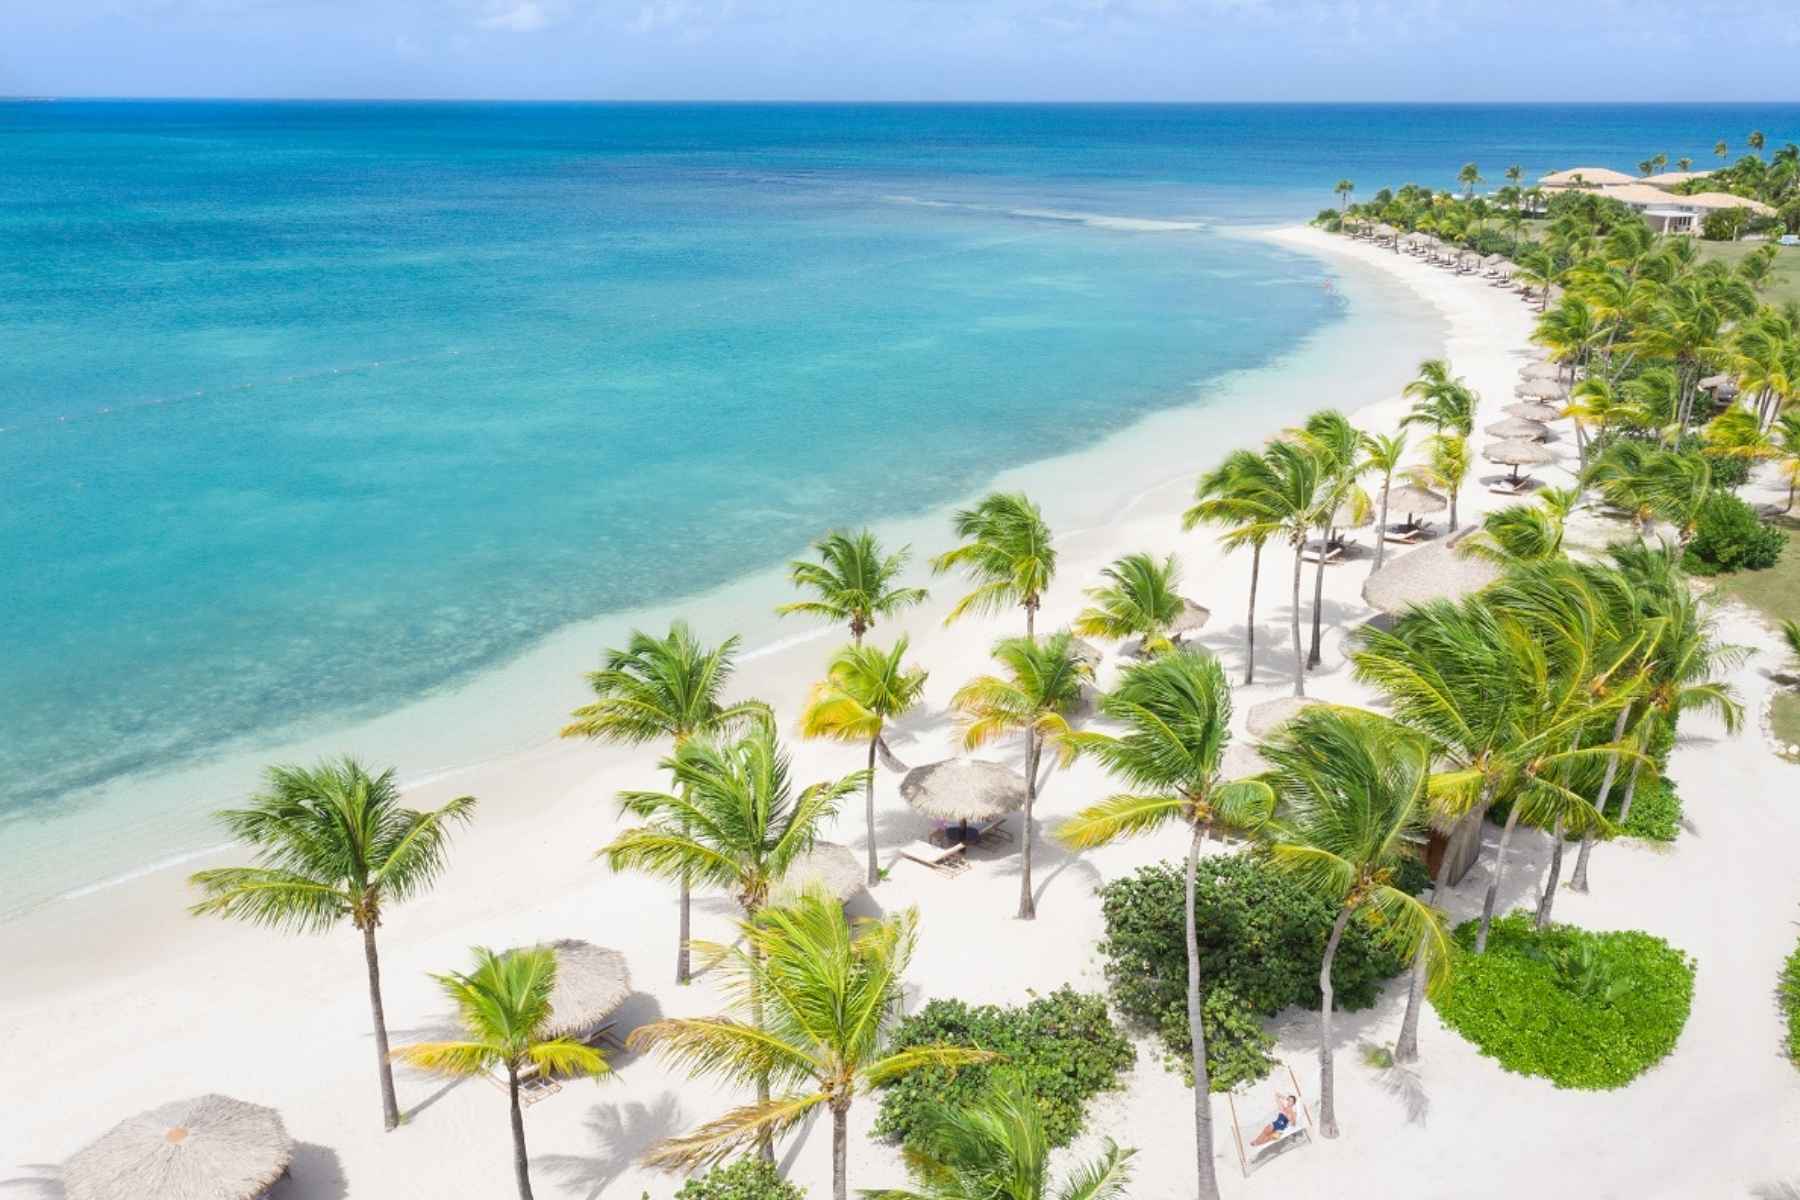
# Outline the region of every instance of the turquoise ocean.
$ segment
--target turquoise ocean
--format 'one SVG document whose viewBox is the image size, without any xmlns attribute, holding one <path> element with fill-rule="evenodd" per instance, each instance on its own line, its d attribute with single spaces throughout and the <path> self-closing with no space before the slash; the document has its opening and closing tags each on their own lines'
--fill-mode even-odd
<svg viewBox="0 0 1800 1200">
<path fill-rule="evenodd" d="M 1708 162 L 1713 141 L 1764 127 L 1772 144 L 1800 134 L 1796 106 L 806 106 L 0 102 L 0 914 L 215 841 L 204 814 L 229 798 L 207 764 L 387 715 L 424 695 L 465 688 L 572 624 L 703 594 L 779 564 L 828 526 L 913 518 L 973 491 L 1003 470 L 1069 453 L 1159 411 L 1223 401 L 1210 382 L 1268 366 L 1348 316 L 1325 264 L 1231 233 L 1305 218 L 1334 202 L 1333 183 L 1448 185 L 1469 159 L 1494 180 L 1515 161 L 1531 175 L 1580 162 L 1626 168 L 1658 151 Z M 526 735 L 443 730 L 400 766 L 415 776 Z"/>
</svg>

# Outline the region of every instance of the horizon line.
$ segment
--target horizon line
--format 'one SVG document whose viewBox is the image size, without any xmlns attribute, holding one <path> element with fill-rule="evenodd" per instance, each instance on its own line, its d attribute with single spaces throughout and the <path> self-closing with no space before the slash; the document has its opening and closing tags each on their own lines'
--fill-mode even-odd
<svg viewBox="0 0 1800 1200">
<path fill-rule="evenodd" d="M 1473 100 L 1325 99 L 1291 100 L 1230 99 L 1131 100 L 1121 99 L 1010 99 L 724 98 L 684 97 L 651 99 L 623 97 L 397 96 L 287 96 L 36 94 L 0 94 L 0 103 L 82 103 L 403 104 L 570 104 L 598 105 L 825 106 L 842 105 L 898 107 L 960 106 L 971 107 L 1242 107 L 1299 108 L 1320 106 L 1473 108 L 1478 107 L 1587 107 L 1800 108 L 1800 100 L 1595 100 L 1591 99 Z"/>
</svg>

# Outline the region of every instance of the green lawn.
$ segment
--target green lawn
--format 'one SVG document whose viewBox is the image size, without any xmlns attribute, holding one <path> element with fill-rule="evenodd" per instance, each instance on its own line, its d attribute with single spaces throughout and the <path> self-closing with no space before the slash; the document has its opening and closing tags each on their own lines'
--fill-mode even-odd
<svg viewBox="0 0 1800 1200">
<path fill-rule="evenodd" d="M 1787 534 L 1788 546 L 1775 566 L 1762 571 L 1745 571 L 1719 577 L 1714 581 L 1722 595 L 1738 599 L 1766 614 L 1772 621 L 1782 619 L 1800 619 L 1800 519 L 1788 517 L 1775 521 Z"/>
<path fill-rule="evenodd" d="M 1786 690 L 1775 697 L 1771 711 L 1771 723 L 1773 735 L 1777 741 L 1785 745 L 1800 744 L 1800 692 Z"/>
<path fill-rule="evenodd" d="M 1775 304 L 1788 300 L 1800 301 L 1800 247 L 1781 247 L 1770 282 L 1761 295 L 1765 302 Z M 1701 259 L 1722 259 L 1734 266 L 1763 242 L 1739 242 L 1733 243 L 1700 241 Z"/>
</svg>

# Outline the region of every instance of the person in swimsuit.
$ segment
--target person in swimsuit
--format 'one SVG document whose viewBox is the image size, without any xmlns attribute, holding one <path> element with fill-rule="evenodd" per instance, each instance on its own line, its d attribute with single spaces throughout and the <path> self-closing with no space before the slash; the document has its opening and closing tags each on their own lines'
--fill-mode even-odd
<svg viewBox="0 0 1800 1200">
<path fill-rule="evenodd" d="M 1297 1123 L 1296 1095 L 1276 1093 L 1278 1113 L 1251 1142 L 1252 1147 L 1261 1147 L 1276 1141 L 1289 1129 Z"/>
</svg>

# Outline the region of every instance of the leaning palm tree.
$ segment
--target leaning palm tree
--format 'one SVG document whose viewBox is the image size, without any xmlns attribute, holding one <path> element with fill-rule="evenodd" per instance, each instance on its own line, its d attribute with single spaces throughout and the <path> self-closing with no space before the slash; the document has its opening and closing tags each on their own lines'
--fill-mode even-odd
<svg viewBox="0 0 1800 1200">
<path fill-rule="evenodd" d="M 1349 197 L 1355 190 L 1355 183 L 1348 179 L 1340 179 L 1335 186 L 1334 191 L 1340 198 L 1342 213 L 1347 213 Z"/>
<path fill-rule="evenodd" d="M 1062 766 L 1075 757 L 1067 715 L 1081 700 L 1081 690 L 1089 675 L 1089 667 L 1073 653 L 1071 633 L 1060 631 L 1040 644 L 1029 637 L 1002 639 L 992 653 L 1005 669 L 1005 675 L 980 675 L 955 692 L 950 703 L 960 723 L 964 748 L 975 750 L 1002 735 L 1022 731 L 1025 738 L 1024 769 L 1026 788 L 1021 845 L 1021 889 L 1018 919 L 1031 920 L 1037 915 L 1031 875 L 1034 834 L 1034 810 L 1041 756 L 1046 744 L 1055 751 Z"/>
<path fill-rule="evenodd" d="M 1399 421 L 1401 428 L 1417 425 L 1429 427 L 1435 434 L 1454 433 L 1464 437 L 1472 436 L 1479 395 L 1459 376 L 1453 376 L 1447 359 L 1432 359 L 1421 362 L 1417 377 L 1405 385 L 1402 394 L 1415 400 L 1412 407 Z"/>
<path fill-rule="evenodd" d="M 834 1200 L 848 1200 L 848 1114 L 856 1096 L 924 1067 L 956 1068 L 993 1059 L 990 1053 L 963 1047 L 930 1045 L 891 1050 L 884 1035 L 901 1010 L 903 976 L 915 944 L 916 910 L 850 926 L 835 899 L 813 891 L 792 905 L 772 906 L 738 926 L 741 945 L 703 944 L 701 953 L 719 972 L 732 1015 L 665 1019 L 636 1029 L 627 1040 L 631 1049 L 657 1051 L 695 1075 L 743 1085 L 768 1077 L 781 1093 L 766 1101 L 740 1106 L 688 1134 L 662 1141 L 644 1157 L 648 1165 L 685 1170 L 716 1163 L 764 1138 L 780 1137 L 822 1109 L 831 1113 Z M 765 1000 L 762 1027 L 742 1021 L 755 996 Z"/>
<path fill-rule="evenodd" d="M 1315 527 L 1320 535 L 1320 550 L 1315 572 L 1311 635 L 1306 667 L 1317 667 L 1322 660 L 1323 578 L 1337 524 L 1343 519 L 1358 524 L 1369 519 L 1369 499 L 1358 481 L 1365 469 L 1363 436 L 1339 410 L 1327 409 L 1310 414 L 1301 431 L 1304 445 L 1321 460 L 1323 486 L 1315 512 Z"/>
<path fill-rule="evenodd" d="M 790 758 L 778 745 L 773 729 L 760 722 L 731 744 L 718 744 L 706 739 L 690 739 L 661 765 L 671 773 L 677 792 L 629 791 L 620 794 L 621 808 L 646 824 L 623 831 L 597 854 L 614 870 L 638 870 L 654 876 L 708 886 L 730 893 L 751 917 L 767 904 L 771 890 L 814 845 L 819 827 L 834 818 L 844 797 L 863 785 L 867 775 L 859 771 L 833 782 L 818 782 L 793 793 Z M 764 1158 L 773 1161 L 773 1143 L 766 1140 L 759 1147 Z M 758 1102 L 767 1101 L 768 1083 L 758 1081 Z"/>
<path fill-rule="evenodd" d="M 800 613 L 848 624 L 854 642 L 858 644 L 879 618 L 887 617 L 925 600 L 928 593 L 924 588 L 895 586 L 910 555 L 910 546 L 886 556 L 871 530 L 865 529 L 855 534 L 832 530 L 813 545 L 820 561 L 799 560 L 790 563 L 790 579 L 796 587 L 812 592 L 815 598 L 777 606 L 777 615 Z"/>
<path fill-rule="evenodd" d="M 1265 451 L 1259 471 L 1240 480 L 1245 493 L 1240 504 L 1241 522 L 1226 536 L 1241 543 L 1257 544 L 1278 538 L 1287 542 L 1293 549 L 1290 626 L 1295 658 L 1294 695 L 1304 696 L 1307 646 L 1301 641 L 1301 593 L 1305 548 L 1310 534 L 1324 515 L 1336 508 L 1331 485 L 1329 463 L 1304 441 L 1281 439 L 1270 444 Z"/>
<path fill-rule="evenodd" d="M 508 1086 L 515 1176 L 520 1200 L 533 1200 L 520 1093 L 522 1074 L 534 1070 L 545 1075 L 603 1076 L 611 1070 L 599 1050 L 568 1036 L 546 1036 L 557 969 L 556 953 L 549 946 L 516 949 L 500 954 L 479 947 L 474 950 L 475 967 L 468 975 L 454 972 L 434 976 L 456 1009 L 465 1037 L 459 1040 L 413 1044 L 399 1048 L 394 1056 L 419 1069 L 456 1078 L 486 1075 L 495 1068 L 504 1069 Z"/>
<path fill-rule="evenodd" d="M 1219 467 L 1197 480 L 1196 503 L 1183 513 L 1182 528 L 1189 531 L 1201 523 L 1225 526 L 1221 541 L 1228 551 L 1247 545 L 1252 549 L 1252 557 L 1245 645 L 1246 653 L 1244 683 L 1254 682 L 1257 589 L 1260 575 L 1260 560 L 1263 548 L 1273 533 L 1265 500 L 1272 494 L 1273 477 L 1266 459 L 1245 449 L 1231 453 Z"/>
<path fill-rule="evenodd" d="M 1465 436 L 1447 432 L 1430 436 L 1424 444 L 1425 460 L 1411 468 L 1410 478 L 1417 485 L 1428 489 L 1442 491 L 1448 499 L 1448 528 L 1453 533 L 1459 528 L 1458 496 L 1472 469 L 1472 462 L 1468 440 Z"/>
<path fill-rule="evenodd" d="M 1168 631 L 1185 610 L 1185 600 L 1177 593 L 1181 572 L 1173 554 L 1160 561 L 1148 553 L 1138 552 L 1120 558 L 1100 572 L 1107 583 L 1085 591 L 1092 603 L 1076 616 L 1072 630 L 1079 635 L 1114 640 L 1137 637 L 1145 653 L 1160 653 L 1173 647 Z"/>
<path fill-rule="evenodd" d="M 404 808 L 392 769 L 373 777 L 355 760 L 347 758 L 313 767 L 275 766 L 266 771 L 265 786 L 244 809 L 222 811 L 217 816 L 235 838 L 252 846 L 257 866 L 202 870 L 189 879 L 206 897 L 189 909 L 195 915 L 216 915 L 295 932 L 321 932 L 347 919 L 362 934 L 385 1126 L 394 1130 L 400 1119 L 392 1076 L 375 932 L 387 905 L 404 902 L 427 891 L 446 867 L 451 828 L 469 822 L 477 801 L 462 795 L 430 813 Z"/>
<path fill-rule="evenodd" d="M 924 1136 L 906 1150 L 906 1164 L 918 1190 L 894 1189 L 863 1190 L 863 1200 L 1123 1200 L 1131 1178 L 1130 1161 L 1136 1151 L 1120 1148 L 1110 1139 L 1104 1139 L 1099 1157 L 1077 1167 L 1061 1184 L 1053 1187 L 1049 1169 L 1050 1149 L 1038 1104 L 1025 1077 L 1011 1071 L 996 1071 L 983 1092 L 971 1101 L 950 1104 L 940 1100 L 929 1101 L 916 1117 Z"/>
<path fill-rule="evenodd" d="M 1465 199 L 1472 199 L 1476 185 L 1484 182 L 1475 163 L 1471 162 L 1464 165 L 1459 171 L 1457 176 L 1459 184 L 1463 186 Z"/>
<path fill-rule="evenodd" d="M 727 731 L 747 722 L 770 722 L 769 707 L 756 699 L 727 704 L 722 697 L 733 671 L 738 638 L 733 636 L 714 649 L 701 646 L 685 622 L 676 621 L 663 639 L 634 630 L 624 650 L 608 650 L 602 669 L 587 677 L 596 701 L 575 710 L 572 721 L 560 731 L 562 737 L 580 737 L 618 744 L 637 745 L 668 738 L 676 751 L 690 738 Z M 691 900 L 689 883 L 684 877 L 680 884 L 678 945 L 676 983 L 687 984 L 691 974 L 690 938 Z"/>
<path fill-rule="evenodd" d="M 871 888 L 879 882 L 874 821 L 874 782 L 877 753 L 887 724 L 916 706 L 922 696 L 928 673 L 904 663 L 909 641 L 902 635 L 891 650 L 858 644 L 843 648 L 832 659 L 825 678 L 813 687 L 799 721 L 801 737 L 868 743 L 865 796 L 867 883 Z"/>
<path fill-rule="evenodd" d="M 1254 827 L 1268 814 L 1273 797 L 1266 785 L 1256 781 L 1226 782 L 1219 777 L 1229 731 L 1232 691 L 1216 658 L 1192 651 L 1152 659 L 1128 669 L 1118 687 L 1101 699 L 1101 712 L 1124 728 L 1119 735 L 1085 731 L 1072 737 L 1077 752 L 1091 754 L 1132 791 L 1119 793 L 1083 810 L 1059 828 L 1057 838 L 1074 849 L 1090 848 L 1178 823 L 1188 827 L 1184 912 L 1188 975 L 1187 1007 L 1195 1088 L 1196 1163 L 1199 1193 L 1205 1200 L 1216 1200 L 1209 1073 L 1207 1063 L 1196 920 L 1196 873 L 1201 846 L 1215 826 Z"/>
<path fill-rule="evenodd" d="M 977 586 L 955 604 L 945 618 L 946 625 L 971 612 L 993 614 L 1017 604 L 1026 611 L 1026 637 L 1035 637 L 1035 617 L 1042 595 L 1055 575 L 1056 557 L 1051 532 L 1037 505 L 1022 493 L 991 493 L 971 508 L 956 512 L 952 522 L 962 544 L 932 559 L 934 574 L 961 568 Z"/>
<path fill-rule="evenodd" d="M 1320 969 L 1320 1130 L 1326 1138 L 1339 1135 L 1335 1109 L 1332 968 L 1344 931 L 1352 919 L 1360 919 L 1404 957 L 1423 956 L 1428 990 L 1447 978 L 1449 946 L 1440 911 L 1393 885 L 1394 875 L 1428 828 L 1427 786 L 1431 757 L 1427 741 L 1387 717 L 1362 711 L 1318 704 L 1296 715 L 1260 750 L 1275 767 L 1271 777 L 1281 802 L 1280 813 L 1258 833 L 1275 867 L 1293 874 L 1308 890 L 1337 909 Z"/>
<path fill-rule="evenodd" d="M 1395 434 L 1363 434 L 1364 464 L 1368 470 L 1379 475 L 1381 479 L 1375 535 L 1375 549 L 1371 574 L 1383 566 L 1386 540 L 1385 532 L 1389 514 L 1389 497 L 1394 475 L 1399 469 L 1407 449 L 1406 435 L 1403 430 Z"/>
</svg>

